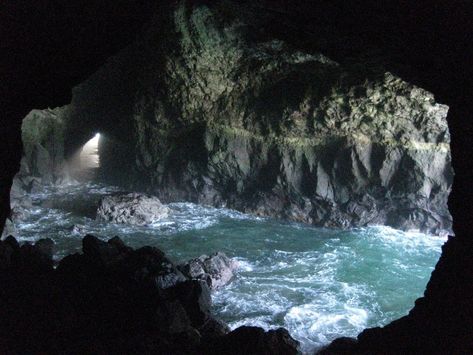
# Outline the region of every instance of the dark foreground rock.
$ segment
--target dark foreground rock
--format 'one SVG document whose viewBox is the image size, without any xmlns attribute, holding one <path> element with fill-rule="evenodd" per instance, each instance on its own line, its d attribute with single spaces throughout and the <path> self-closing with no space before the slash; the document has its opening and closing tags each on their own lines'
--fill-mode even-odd
<svg viewBox="0 0 473 355">
<path fill-rule="evenodd" d="M 64 257 L 54 269 L 53 259 L 54 243 L 50 240 L 41 240 L 33 245 L 27 243 L 20 246 L 12 236 L 0 243 L 0 354 L 202 354 L 231 353 L 236 349 L 243 349 L 245 353 L 262 354 L 296 354 L 297 343 L 284 331 L 280 330 L 266 333 L 260 328 L 240 328 L 230 333 L 226 325 L 212 317 L 210 291 L 206 282 L 191 280 L 182 274 L 168 258 L 158 248 L 146 247 L 135 250 L 127 246 L 117 237 L 105 242 L 89 235 L 83 239 L 83 254 L 75 254 Z"/>
<path fill-rule="evenodd" d="M 270 330 L 266 332 L 262 328 L 243 326 L 232 332 L 209 343 L 205 349 L 208 354 L 248 354 L 271 355 L 288 355 L 297 354 L 297 348 L 299 343 L 293 339 L 285 329 Z"/>
<path fill-rule="evenodd" d="M 218 252 L 210 256 L 203 255 L 198 258 L 193 259 L 184 264 L 178 266 L 179 270 L 192 279 L 202 280 L 206 282 L 209 287 L 213 289 L 219 288 L 228 284 L 234 276 L 234 272 L 238 266 L 237 262 L 226 256 L 226 254 L 222 252 Z"/>
<path fill-rule="evenodd" d="M 163 218 L 167 217 L 169 213 L 169 208 L 163 205 L 158 198 L 138 193 L 131 193 L 126 195 L 108 196 L 103 198 L 97 211 L 97 219 L 103 220 L 116 223 L 123 223 L 135 225 L 146 225 Z"/>
</svg>

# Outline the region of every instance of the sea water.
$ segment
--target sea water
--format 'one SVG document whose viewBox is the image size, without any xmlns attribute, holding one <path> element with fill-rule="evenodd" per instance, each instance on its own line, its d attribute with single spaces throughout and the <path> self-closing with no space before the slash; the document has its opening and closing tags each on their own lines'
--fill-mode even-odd
<svg viewBox="0 0 473 355">
<path fill-rule="evenodd" d="M 347 230 L 326 229 L 243 214 L 235 211 L 202 206 L 190 203 L 174 203 L 169 205 L 172 211 L 169 217 L 151 225 L 141 227 L 95 221 L 95 211 L 102 196 L 119 192 L 116 188 L 100 185 L 88 184 L 46 189 L 43 193 L 33 195 L 34 206 L 28 219 L 17 225 L 20 241 L 34 241 L 47 236 L 56 242 L 56 260 L 81 249 L 81 239 L 87 232 L 105 240 L 117 235 L 133 248 L 149 245 L 158 247 L 177 263 L 202 255 L 222 251 L 239 262 L 239 268 L 236 277 L 228 286 L 213 292 L 213 313 L 233 329 L 243 325 L 259 326 L 268 329 L 284 327 L 300 342 L 302 352 L 309 353 L 342 336 L 354 337 L 365 328 L 384 325 L 407 314 L 416 299 L 421 296 L 440 253 L 444 238 L 417 233 L 409 233 L 379 226 Z"/>
</svg>

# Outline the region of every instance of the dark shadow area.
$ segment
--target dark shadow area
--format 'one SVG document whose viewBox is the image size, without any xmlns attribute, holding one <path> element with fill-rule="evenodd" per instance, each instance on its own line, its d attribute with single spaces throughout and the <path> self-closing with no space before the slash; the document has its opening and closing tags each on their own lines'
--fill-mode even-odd
<svg viewBox="0 0 473 355">
<path fill-rule="evenodd" d="M 245 38 L 278 39 L 291 44 L 291 49 L 321 52 L 355 72 L 359 62 L 386 69 L 408 82 L 433 92 L 437 101 L 449 106 L 448 127 L 451 137 L 451 163 L 455 172 L 448 206 L 453 218 L 453 236 L 445 245 L 425 292 L 408 315 L 382 328 L 366 329 L 355 339 L 338 339 L 323 352 L 328 354 L 469 353 L 473 347 L 473 295 L 472 190 L 473 158 L 471 154 L 473 73 L 471 63 L 473 56 L 472 33 L 473 5 L 465 1 L 349 1 L 338 4 L 331 1 L 261 1 L 248 3 L 228 1 L 222 9 L 205 1 L 187 1 L 184 16 L 174 18 L 179 25 L 186 24 L 187 15 L 202 4 L 233 14 L 236 8 L 243 18 L 251 13 L 256 25 Z M 83 253 L 66 257 L 54 270 L 51 243 L 46 241 L 20 246 L 11 238 L 0 244 L 0 301 L 2 305 L 0 351 L 7 353 L 79 353 L 148 352 L 167 351 L 171 353 L 230 353 L 283 354 L 295 352 L 295 344 L 285 331 L 264 333 L 257 329 L 242 329 L 223 335 L 228 330 L 210 317 L 207 291 L 198 282 L 187 280 L 164 289 L 159 283 L 175 268 L 158 249 L 144 248 L 134 251 L 115 239 L 106 243 L 86 236 Z M 92 101 L 90 113 L 75 121 L 65 132 L 70 139 L 62 153 L 52 147 L 41 144 L 48 152 L 52 168 L 58 153 L 69 156 L 97 132 L 103 132 L 103 169 L 120 170 L 126 173 L 115 178 L 117 182 L 127 182 L 141 172 L 151 191 L 170 200 L 182 193 L 164 185 L 168 180 L 159 178 L 162 169 L 173 157 L 157 161 L 164 151 L 159 139 L 189 119 L 200 124 L 208 119 L 223 127 L 186 138 L 184 144 L 167 152 L 198 161 L 198 165 L 175 163 L 176 167 L 191 167 L 187 176 L 173 170 L 170 179 L 184 178 L 176 186 L 197 186 L 188 194 L 197 202 L 220 204 L 228 197 L 235 207 L 253 212 L 261 201 L 270 204 L 283 218 L 291 214 L 282 208 L 291 207 L 296 220 L 308 218 L 326 221 L 329 217 L 305 212 L 300 192 L 317 188 L 312 173 L 319 170 L 324 177 L 332 169 L 337 180 L 347 182 L 345 155 L 338 162 L 339 172 L 326 161 L 312 167 L 306 159 L 287 159 L 297 173 L 287 179 L 295 186 L 288 195 L 277 189 L 260 201 L 246 205 L 237 198 L 265 190 L 280 172 L 284 155 L 244 136 L 235 138 L 235 132 L 242 128 L 255 135 L 267 132 L 276 119 L 268 116 L 268 126 L 251 125 L 251 117 L 234 109 L 241 86 L 225 92 L 225 100 L 213 100 L 220 87 L 203 96 L 198 90 L 190 105 L 177 91 L 166 91 L 166 82 L 143 76 L 147 90 L 133 108 L 127 99 L 139 84 L 133 80 L 136 68 L 161 69 L 162 55 L 140 56 L 133 69 L 123 75 L 126 88 L 109 83 L 112 100 L 118 101 L 114 111 L 102 110 L 101 102 Z M 10 197 L 15 174 L 21 171 L 22 144 L 21 127 L 23 118 L 34 108 L 60 107 L 71 102 L 71 89 L 88 78 L 112 56 L 132 43 L 153 14 L 166 14 L 174 4 L 134 1 L 102 2 L 98 5 L 76 0 L 62 5 L 52 1 L 34 3 L 7 1 L 0 5 L 0 37 L 3 41 L 0 68 L 1 121 L 0 126 L 0 231 L 12 213 Z M 202 166 L 213 161 L 207 152 L 224 157 L 223 174 L 212 176 L 219 164 L 212 165 L 201 180 Z M 145 26 L 146 40 L 141 49 L 152 43 L 159 43 L 169 20 L 154 32 Z M 233 144 L 249 147 L 238 155 L 225 155 L 214 143 L 224 135 L 227 152 L 233 152 Z M 183 63 L 176 61 L 176 66 L 165 72 L 199 80 Z M 166 58 L 189 53 L 173 47 L 175 31 L 165 42 Z M 139 125 L 140 145 L 129 139 L 131 111 Z M 300 85 L 288 98 L 287 105 L 304 111 L 293 102 L 305 95 L 306 85 Z M 295 75 L 280 81 L 274 94 L 276 100 L 290 88 Z M 412 161 L 406 158 L 400 162 L 404 174 L 416 184 Z M 369 174 L 362 168 L 364 157 L 354 149 L 350 154 L 364 179 Z M 259 167 L 260 175 L 247 175 L 244 185 L 229 177 Z M 42 171 L 42 165 L 32 163 L 28 168 L 57 181 L 53 168 Z M 46 156 L 38 145 L 24 151 L 36 161 Z M 375 147 L 368 160 L 379 167 L 378 156 L 389 156 Z M 244 93 L 270 95 L 258 82 Z M 373 201 L 356 201 L 367 216 Z M 314 210 L 324 210 L 326 201 L 309 201 Z M 177 112 L 175 104 L 183 102 L 193 110 Z M 297 126 L 298 115 L 287 126 L 304 131 L 308 126 Z M 196 61 L 195 69 L 202 65 L 202 74 L 209 71 L 208 63 Z M 232 189 L 232 193 L 223 196 L 216 186 L 220 181 L 225 190 Z M 391 220 L 401 214 L 401 209 L 381 217 Z M 24 182 L 26 191 L 34 191 L 34 180 Z M 107 87 L 96 87 L 95 97 L 102 97 Z M 176 125 L 161 118 L 179 116 Z M 341 154 L 337 147 L 324 156 Z M 93 77 L 79 92 L 96 82 Z M 43 132 L 46 137 L 58 133 L 53 130 Z M 413 218 L 428 219 L 414 211 Z M 108 61 L 108 68 L 123 67 Z M 235 44 L 229 36 L 222 42 Z M 339 189 L 340 202 L 346 199 Z M 200 33 L 197 25 L 190 33 Z M 161 103 L 166 112 L 156 110 Z M 277 128 L 275 132 L 291 138 Z M 430 192 L 440 192 L 435 186 Z"/>
</svg>

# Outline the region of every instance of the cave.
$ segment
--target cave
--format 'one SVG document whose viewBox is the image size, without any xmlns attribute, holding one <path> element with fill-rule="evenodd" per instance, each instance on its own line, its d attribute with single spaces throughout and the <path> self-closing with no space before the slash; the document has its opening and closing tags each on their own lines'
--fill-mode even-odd
<svg viewBox="0 0 473 355">
<path fill-rule="evenodd" d="M 2 65 L 3 120 L 1 132 L 2 239 L 0 253 L 2 314 L 0 348 L 6 353 L 245 353 L 317 353 L 330 354 L 467 353 L 472 351 L 473 250 L 470 239 L 471 213 L 470 98 L 472 46 L 467 39 L 473 7 L 463 2 L 441 3 L 391 1 L 383 7 L 372 1 L 340 3 L 299 1 L 212 2 L 184 0 L 157 4 L 128 2 L 58 8 L 47 1 L 34 9 L 31 5 L 9 3 L 2 34 L 12 55 Z M 29 33 L 20 32 L 19 23 L 28 23 Z M 102 20 L 95 13 L 108 14 Z"/>
</svg>

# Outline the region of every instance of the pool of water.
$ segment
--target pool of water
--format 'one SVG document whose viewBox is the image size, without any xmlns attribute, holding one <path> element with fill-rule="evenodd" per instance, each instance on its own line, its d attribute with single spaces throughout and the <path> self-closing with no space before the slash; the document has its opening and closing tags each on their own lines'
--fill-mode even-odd
<svg viewBox="0 0 473 355">
<path fill-rule="evenodd" d="M 234 211 L 201 206 L 189 203 L 176 203 L 168 205 L 172 210 L 169 218 L 149 226 L 141 227 L 112 224 L 95 220 L 94 213 L 99 201 L 104 195 L 116 193 L 117 189 L 105 186 L 89 184 L 50 189 L 33 196 L 35 207 L 27 220 L 17 226 L 20 240 L 30 242 L 47 236 L 56 242 L 58 259 L 70 253 L 81 250 L 81 238 L 87 233 L 106 239 L 119 235 L 129 246 L 138 247 L 148 245 L 159 247 L 176 263 L 205 254 L 222 251 L 239 261 L 239 271 L 231 284 L 213 293 L 214 314 L 234 328 L 243 325 L 254 325 L 268 328 L 286 327 L 293 337 L 301 342 L 303 352 L 310 352 L 341 336 L 355 336 L 366 327 L 381 326 L 406 314 L 416 299 L 421 296 L 435 264 L 439 257 L 444 238 L 416 233 L 406 233 L 386 227 L 373 227 L 350 230 L 333 230 L 251 216 Z"/>
</svg>

